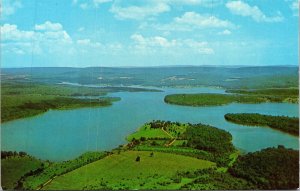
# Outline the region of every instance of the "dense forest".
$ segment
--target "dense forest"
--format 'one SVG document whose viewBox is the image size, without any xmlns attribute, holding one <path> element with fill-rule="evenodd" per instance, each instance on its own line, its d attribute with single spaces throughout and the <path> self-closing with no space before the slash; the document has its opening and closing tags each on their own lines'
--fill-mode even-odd
<svg viewBox="0 0 300 191">
<path fill-rule="evenodd" d="M 232 103 L 254 103 L 275 102 L 298 102 L 298 97 L 293 95 L 292 96 L 288 95 L 280 96 L 282 95 L 272 95 L 250 94 L 225 94 L 205 93 L 201 93 L 199 94 L 173 94 L 165 96 L 164 100 L 166 103 L 179 105 L 196 106 L 215 106 L 224 105 Z"/>
<path fill-rule="evenodd" d="M 256 113 L 238 113 L 234 114 L 230 113 L 231 114 L 227 114 L 224 116 L 226 120 L 235 123 L 244 125 L 257 126 L 265 126 L 278 130 L 297 136 L 299 135 L 299 118 L 295 117 L 279 116 L 264 115 Z"/>
<path fill-rule="evenodd" d="M 120 100 L 120 98 L 104 97 L 99 97 L 106 95 L 105 91 L 96 88 L 80 87 L 70 87 L 46 84 L 36 84 L 22 83 L 2 83 L 1 92 L 1 122 L 5 122 L 16 119 L 28 117 L 43 113 L 51 109 L 70 109 L 84 107 L 98 107 L 109 106 L 113 103 L 111 102 Z"/>
<path fill-rule="evenodd" d="M 243 156 L 240 156 L 233 166 L 229 171 L 232 175 L 238 177 L 243 178 L 256 185 L 258 189 L 268 189 L 266 190 L 274 189 L 295 189 L 299 187 L 299 152 L 291 149 L 286 149 L 282 146 L 278 146 L 278 148 L 269 148 L 258 151 L 253 153 L 249 153 Z"/>
<path fill-rule="evenodd" d="M 232 138 L 231 134 L 223 130 L 207 125 L 199 124 L 195 124 L 197 125 L 192 125 L 187 128 L 186 131 L 182 136 L 183 138 L 187 140 L 187 146 L 190 147 L 211 152 L 222 153 L 230 152 L 234 151 L 234 148 L 231 142 Z"/>
</svg>

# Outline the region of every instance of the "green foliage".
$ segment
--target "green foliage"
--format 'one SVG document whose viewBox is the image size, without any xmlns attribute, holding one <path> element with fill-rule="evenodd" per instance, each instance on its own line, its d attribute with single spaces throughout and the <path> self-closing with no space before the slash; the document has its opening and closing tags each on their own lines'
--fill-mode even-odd
<svg viewBox="0 0 300 191">
<path fill-rule="evenodd" d="M 250 183 L 243 179 L 239 178 L 233 176 L 228 173 L 224 173 L 216 172 L 215 170 L 211 169 L 207 169 L 203 170 L 200 170 L 191 174 L 192 173 L 186 174 L 181 174 L 184 176 L 189 176 L 196 177 L 196 179 L 190 183 L 184 185 L 179 189 L 186 190 L 238 190 L 255 189 L 256 187 Z"/>
<path fill-rule="evenodd" d="M 272 88 L 268 89 L 255 89 L 251 90 L 243 89 L 232 89 L 226 90 L 226 92 L 231 93 L 253 95 L 269 95 L 286 96 L 293 96 L 298 97 L 299 93 L 299 89 L 295 88 Z"/>
<path fill-rule="evenodd" d="M 165 152 L 182 155 L 191 156 L 201 159 L 209 160 L 217 163 L 218 167 L 219 166 L 227 167 L 231 162 L 230 156 L 235 150 L 232 144 L 232 138 L 231 134 L 225 131 L 208 125 L 198 124 L 182 124 L 177 122 L 163 121 L 157 120 L 146 124 L 137 132 L 129 136 L 130 143 L 128 144 L 130 148 L 137 150 L 154 151 Z M 165 133 L 164 135 L 169 137 L 164 137 L 169 141 L 161 142 L 162 137 L 160 133 Z"/>
<path fill-rule="evenodd" d="M 212 156 L 207 160 L 210 160 L 216 162 L 220 166 L 227 166 L 230 162 L 230 157 L 229 159 L 230 154 L 234 152 L 236 150 L 235 149 L 232 143 L 232 138 L 231 134 L 223 130 L 207 125 L 199 124 L 195 124 L 197 125 L 191 125 L 187 128 L 186 132 L 182 135 L 183 139 L 187 139 L 187 146 L 193 148 L 206 151 L 212 154 Z"/>
<path fill-rule="evenodd" d="M 23 186 L 23 188 L 33 190 L 31 189 L 35 189 L 43 187 L 43 184 L 57 176 L 67 173 L 80 167 L 90 163 L 101 159 L 105 157 L 109 153 L 103 152 L 87 152 L 75 159 L 67 161 L 55 163 L 53 163 L 48 166 L 43 168 L 35 173 L 32 173 L 24 177 L 20 181 Z"/>
<path fill-rule="evenodd" d="M 117 190 L 124 189 L 128 190 L 139 189 L 179 189 L 184 180 L 175 181 L 173 178 L 178 172 L 187 171 L 192 172 L 201 169 L 211 168 L 216 167 L 214 163 L 209 161 L 196 159 L 196 158 L 179 155 L 176 155 L 168 153 L 155 152 L 151 158 L 151 151 L 126 151 L 119 154 L 113 154 L 103 159 L 79 168 L 64 175 L 56 178 L 43 189 L 58 190 L 65 189 L 69 190 L 90 189 L 103 189 L 107 188 Z M 140 161 L 136 162 L 137 155 L 140 157 Z"/>
<path fill-rule="evenodd" d="M 221 105 L 228 104 L 232 102 L 233 102 L 233 100 L 232 96 L 220 94 L 171 94 L 173 95 L 169 95 L 165 96 L 164 100 L 166 103 L 173 104 L 181 105 L 196 106 L 202 106 Z"/>
<path fill-rule="evenodd" d="M 217 153 L 222 153 L 233 152 L 234 148 L 231 142 L 232 141 L 232 137 L 230 133 L 229 133 L 224 130 L 219 129 L 215 127 L 210 126 L 208 125 L 199 124 L 195 125 L 189 126 L 183 136 L 187 141 L 187 146 L 190 147 L 210 152 Z"/>
<path fill-rule="evenodd" d="M 229 89 L 231 90 L 226 90 L 226 92 L 231 93 L 239 94 L 254 95 L 259 96 L 266 97 L 272 102 L 282 102 L 299 103 L 299 89 L 297 88 L 270 88 L 268 89 L 256 89 L 252 90 L 240 89 L 235 90 Z"/>
<path fill-rule="evenodd" d="M 164 152 L 168 153 L 177 154 L 183 155 L 190 156 L 201 159 L 207 159 L 205 160 L 212 158 L 212 156 L 208 152 L 201 150 L 191 148 L 187 147 L 183 148 L 184 147 L 177 147 L 171 146 L 173 147 L 159 146 L 151 146 L 139 145 L 135 147 L 134 146 L 134 150 L 143 151 L 149 151 Z"/>
<path fill-rule="evenodd" d="M 244 156 L 240 156 L 232 168 L 229 169 L 229 172 L 234 176 L 243 178 L 251 182 L 255 185 L 260 189 L 274 190 L 281 189 L 295 189 L 299 187 L 299 150 L 286 149 L 282 146 L 278 146 L 278 148 L 269 148 L 258 151 L 253 153 L 249 153 Z"/>
<path fill-rule="evenodd" d="M 47 111 L 50 109 L 69 109 L 83 107 L 88 107 L 107 106 L 111 105 L 113 101 L 117 101 L 120 99 L 118 98 L 103 97 L 99 98 L 92 98 L 88 99 L 84 98 L 74 98 L 77 96 L 89 96 L 93 94 L 98 96 L 100 95 L 104 95 L 104 92 L 99 91 L 97 88 L 90 88 L 82 87 L 78 88 L 62 86 L 48 85 L 44 85 L 21 83 L 7 84 L 6 82 L 1 89 L 1 121 L 4 122 L 12 120 L 36 115 Z"/>
<path fill-rule="evenodd" d="M 18 152 L 14 151 L 1 151 L 1 159 L 5 159 L 13 157 L 21 157 L 28 156 L 26 152 L 22 151 Z"/>
<path fill-rule="evenodd" d="M 38 100 L 40 101 L 38 102 L 33 102 L 31 101 L 25 102 L 21 105 L 9 107 L 2 106 L 2 110 L 1 121 L 4 122 L 11 120 L 25 117 L 32 116 L 48 111 L 50 109 L 70 109 L 84 107 L 100 107 L 107 106 L 111 105 L 111 99 L 109 98 L 93 99 L 81 99 L 66 97 L 57 97 L 49 100 L 45 99 Z M 16 99 L 20 99 L 22 97 L 13 97 Z M 7 102 L 5 98 L 3 98 L 3 102 Z"/>
<path fill-rule="evenodd" d="M 41 167 L 42 163 L 40 160 L 36 159 L 33 157 L 19 153 L 16 155 L 12 154 L 15 152 L 5 152 L 1 151 L 1 184 L 3 189 L 14 189 L 17 185 L 19 179 L 27 173 L 31 171 L 35 171 L 37 169 Z M 12 155 L 9 154 L 11 153 Z"/>
<path fill-rule="evenodd" d="M 297 136 L 299 135 L 299 118 L 295 117 L 280 116 L 276 116 L 264 115 L 256 113 L 238 113 L 234 114 L 227 114 L 223 117 L 227 120 L 231 122 L 244 125 L 255 126 L 265 126 L 278 130 Z"/>
<path fill-rule="evenodd" d="M 4 95 L 28 95 L 32 94 L 34 95 L 55 96 L 102 96 L 106 95 L 106 92 L 98 88 L 93 88 L 81 86 L 80 87 L 63 85 L 54 85 L 35 83 L 26 83 L 26 81 L 22 81 L 24 82 L 16 82 L 10 83 L 6 82 L 1 84 L 2 86 L 1 90 L 2 90 L 1 94 Z"/>
<path fill-rule="evenodd" d="M 288 89 L 287 91 L 280 89 L 277 90 L 271 89 L 269 90 L 259 90 L 255 91 L 255 90 L 251 91 L 241 90 L 230 90 L 227 92 L 234 93 L 239 93 L 237 94 L 214 94 L 210 93 L 192 94 L 173 94 L 165 96 L 164 100 L 166 103 L 179 105 L 196 106 L 213 106 L 224 105 L 236 102 L 237 103 L 252 103 L 275 102 L 287 102 L 298 103 L 298 97 L 297 93 L 298 89 Z"/>
<path fill-rule="evenodd" d="M 150 128 L 150 126 L 146 124 L 147 125 L 142 126 L 138 131 L 134 133 L 129 135 L 127 138 L 128 141 L 132 141 L 133 139 L 138 140 L 142 139 L 141 141 L 146 141 L 144 140 L 143 139 L 170 139 L 170 136 L 167 134 L 161 129 L 154 129 Z"/>
</svg>

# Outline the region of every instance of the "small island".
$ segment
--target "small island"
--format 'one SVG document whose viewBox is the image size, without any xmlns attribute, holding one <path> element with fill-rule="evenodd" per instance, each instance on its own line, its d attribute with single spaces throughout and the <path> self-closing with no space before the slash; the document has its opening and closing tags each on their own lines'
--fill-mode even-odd
<svg viewBox="0 0 300 191">
<path fill-rule="evenodd" d="M 295 136 L 299 136 L 299 118 L 295 117 L 279 116 L 264 115 L 256 113 L 229 113 L 224 116 L 227 121 L 238 124 L 252 126 L 264 126 L 284 132 Z"/>
</svg>

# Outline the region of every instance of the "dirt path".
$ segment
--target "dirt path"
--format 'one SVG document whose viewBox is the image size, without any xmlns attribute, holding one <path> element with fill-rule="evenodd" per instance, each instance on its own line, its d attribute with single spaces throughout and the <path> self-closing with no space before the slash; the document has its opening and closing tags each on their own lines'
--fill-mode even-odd
<svg viewBox="0 0 300 191">
<path fill-rule="evenodd" d="M 176 138 L 173 138 L 175 139 L 170 142 L 171 143 L 166 144 L 167 147 L 171 146 L 176 140 Z"/>
<path fill-rule="evenodd" d="M 169 133 L 163 129 L 163 127 L 160 129 L 165 132 L 171 139 L 174 139 L 169 143 L 168 143 L 164 145 L 168 147 L 171 146 L 176 140 L 176 138 L 175 138 Z"/>
<path fill-rule="evenodd" d="M 160 129 L 165 132 L 168 136 L 170 136 L 171 139 L 174 139 L 174 137 L 166 131 L 163 129 L 163 127 Z"/>
<path fill-rule="evenodd" d="M 53 181 L 57 176 L 54 176 L 53 178 L 49 180 L 40 187 L 36 190 L 40 190 L 47 185 Z"/>
</svg>

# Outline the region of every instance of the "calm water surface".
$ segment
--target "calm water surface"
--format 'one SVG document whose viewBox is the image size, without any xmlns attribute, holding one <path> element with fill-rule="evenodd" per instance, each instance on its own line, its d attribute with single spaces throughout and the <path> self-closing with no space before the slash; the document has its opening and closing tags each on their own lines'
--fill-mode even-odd
<svg viewBox="0 0 300 191">
<path fill-rule="evenodd" d="M 165 104 L 163 100 L 166 94 L 175 93 L 224 93 L 223 89 L 199 88 L 194 88 L 190 89 L 164 89 L 164 92 L 124 92 L 109 94 L 113 96 L 121 97 L 122 100 L 114 103 L 111 107 L 99 108 L 86 108 L 61 111 L 53 110 L 37 116 L 5 123 L 1 125 L 1 142 L 2 150 L 8 150 L 25 151 L 30 154 L 39 158 L 57 161 L 71 159 L 87 151 L 96 150 L 109 150 L 114 148 L 121 144 L 127 143 L 124 138 L 146 122 L 154 120 L 166 120 L 184 122 L 209 124 L 228 131 L 233 135 L 233 142 L 236 147 L 245 151 L 254 151 L 271 146 L 284 145 L 289 148 L 298 149 L 298 138 L 269 128 L 251 127 L 233 124 L 225 121 L 224 114 L 229 113 L 238 113 L 240 112 L 251 113 L 255 112 L 263 114 L 275 115 L 298 116 L 298 104 L 278 103 L 250 104 L 232 104 L 224 106 L 208 107 L 194 107 L 180 106 Z"/>
</svg>

